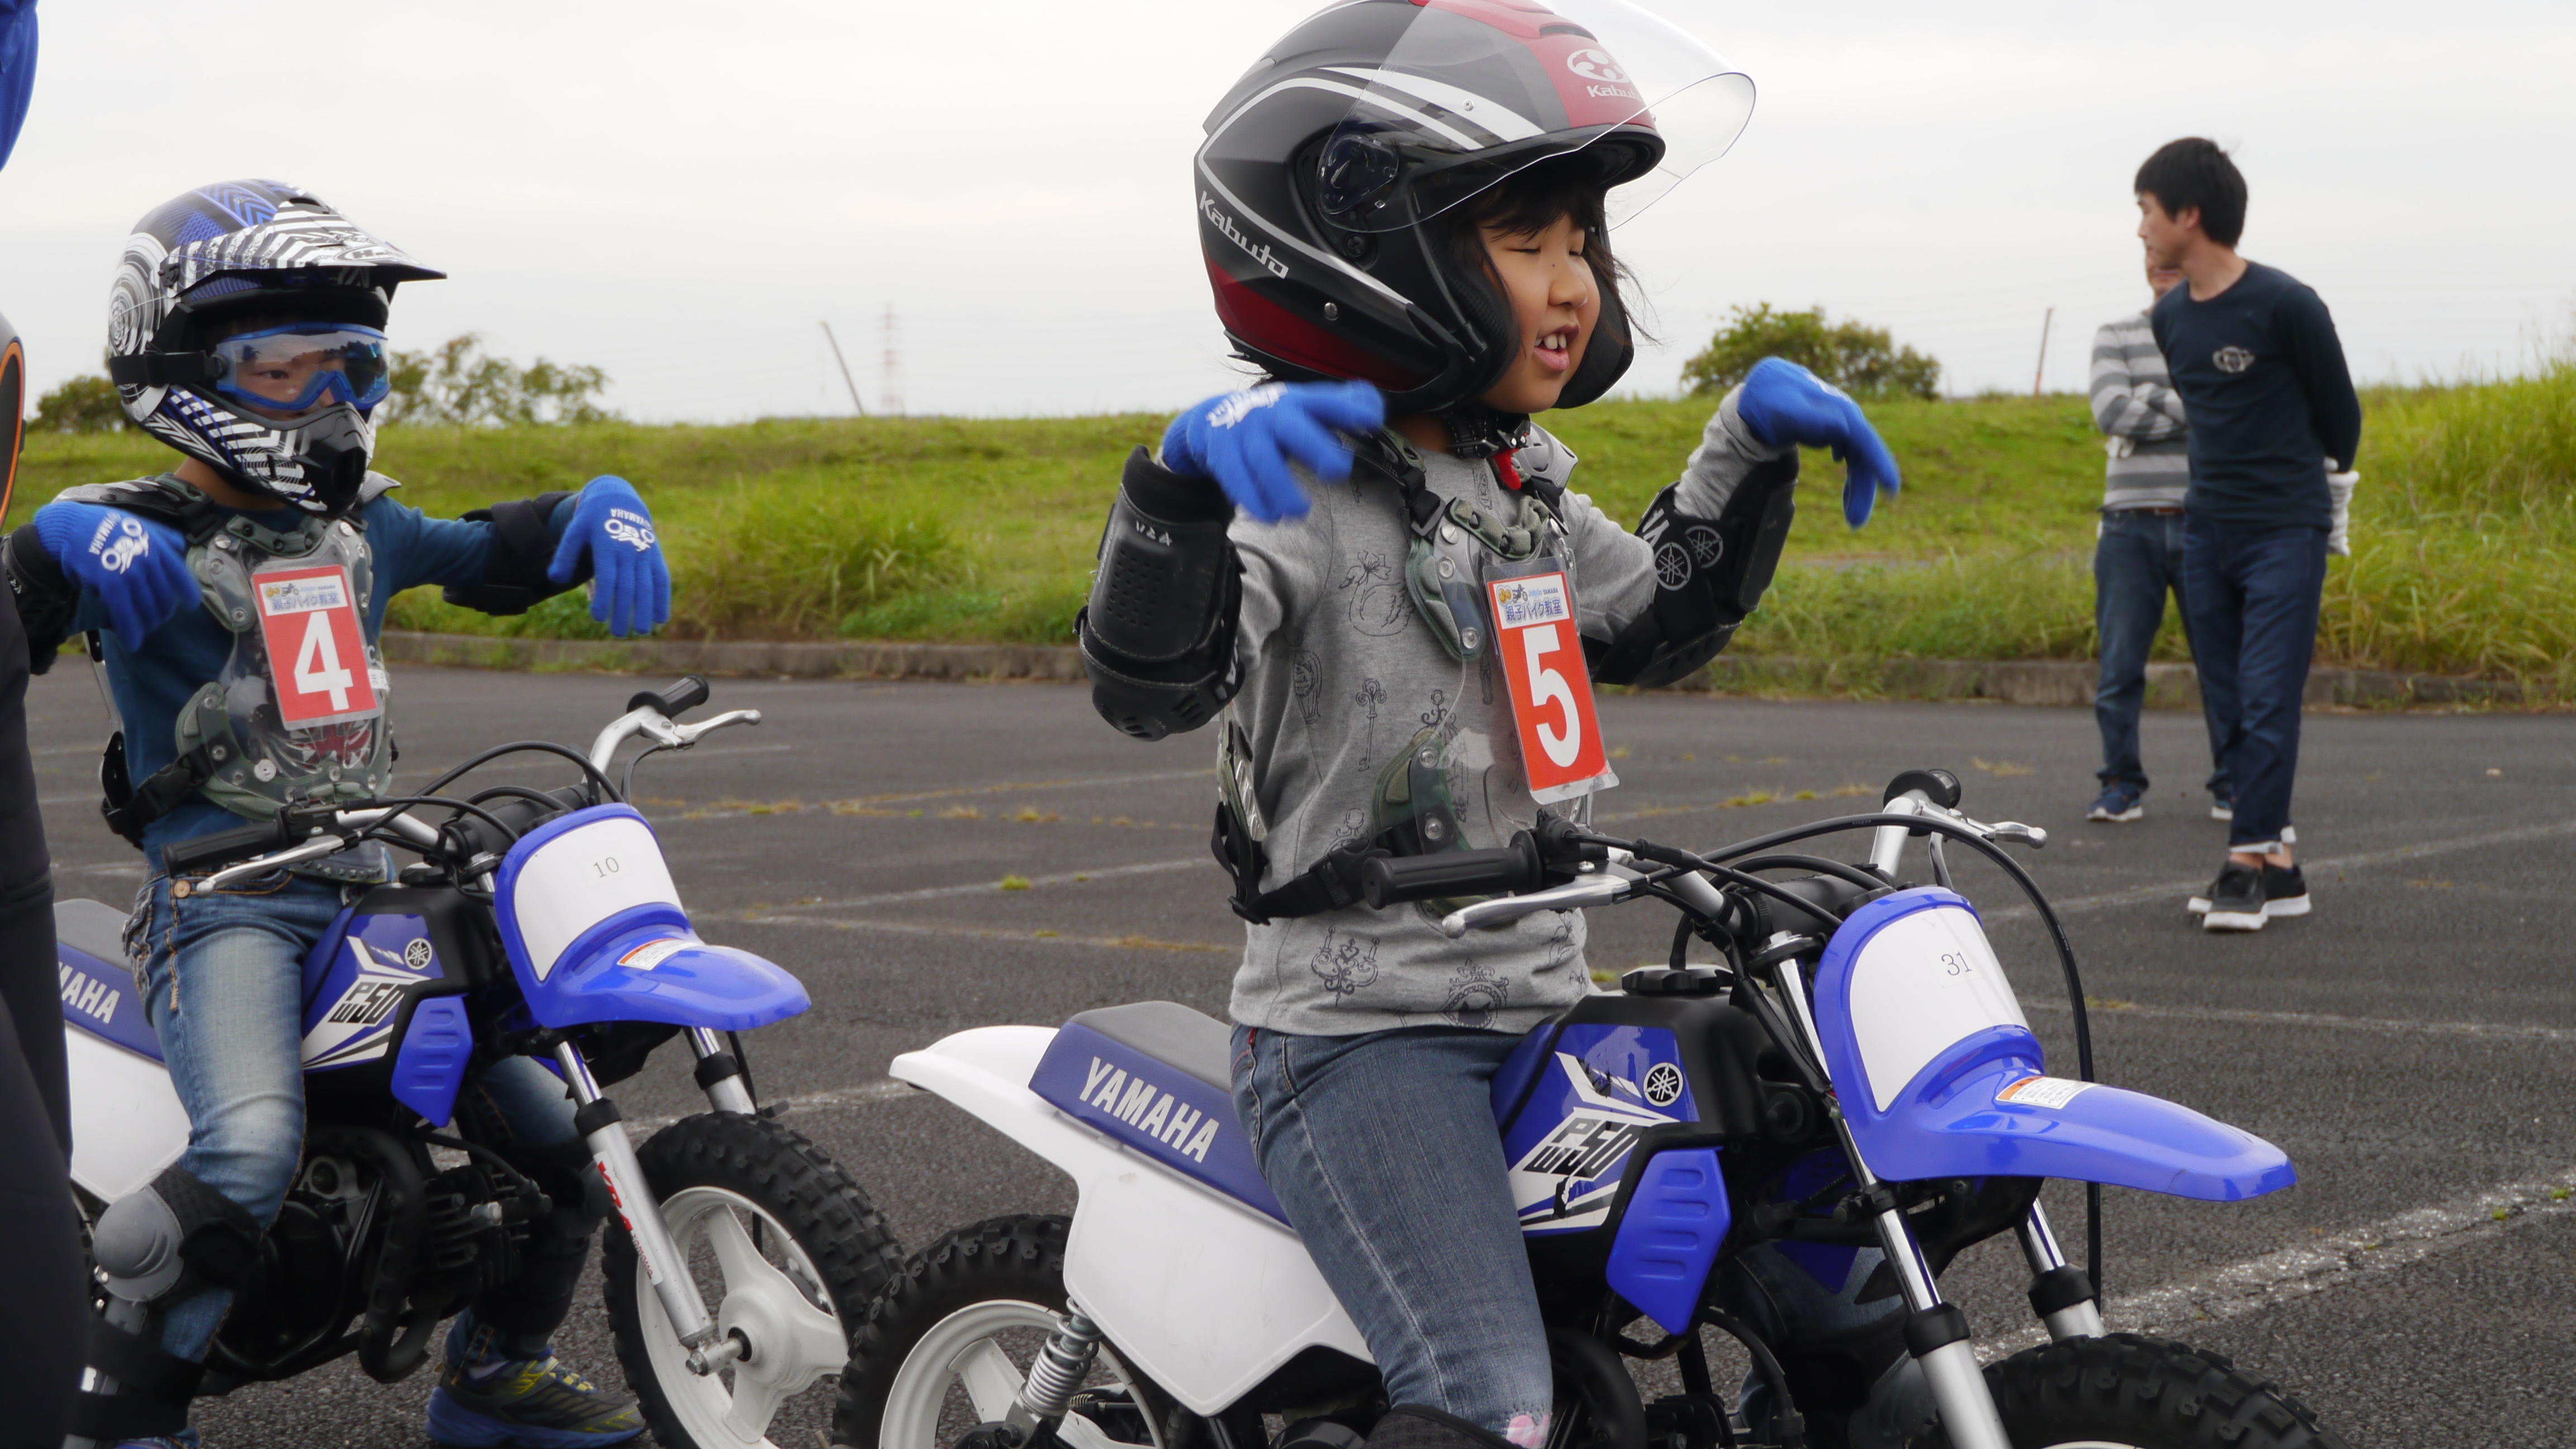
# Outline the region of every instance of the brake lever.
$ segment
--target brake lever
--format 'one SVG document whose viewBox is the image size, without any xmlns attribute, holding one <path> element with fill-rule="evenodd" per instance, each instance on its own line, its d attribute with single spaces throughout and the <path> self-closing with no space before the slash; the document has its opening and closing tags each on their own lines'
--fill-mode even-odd
<svg viewBox="0 0 2576 1449">
<path fill-rule="evenodd" d="M 1463 937 L 1471 929 L 1503 924 L 1540 911 L 1573 909 L 1613 904 L 1626 898 L 1633 880 L 1607 872 L 1586 876 L 1571 883 L 1528 894 L 1501 897 L 1468 905 L 1441 918 L 1437 928 L 1451 940 Z"/>
<path fill-rule="evenodd" d="M 726 712 L 695 724 L 673 726 L 676 747 L 685 749 L 691 746 L 701 738 L 719 729 L 741 724 L 757 726 L 763 722 L 762 712 L 756 709 L 740 709 Z"/>
<path fill-rule="evenodd" d="M 2007 821 L 1988 824 L 1973 819 L 1955 810 L 1944 810 L 1936 806 L 1931 809 L 1995 842 L 2027 846 L 2034 849 L 2045 848 L 2049 835 L 2045 828 L 2014 821 Z"/>
<path fill-rule="evenodd" d="M 285 867 L 336 854 L 351 847 L 355 842 L 336 835 L 325 834 L 283 851 L 236 864 L 218 871 L 193 884 L 192 893 L 203 893 L 220 889 L 236 880 L 253 878 Z"/>
</svg>

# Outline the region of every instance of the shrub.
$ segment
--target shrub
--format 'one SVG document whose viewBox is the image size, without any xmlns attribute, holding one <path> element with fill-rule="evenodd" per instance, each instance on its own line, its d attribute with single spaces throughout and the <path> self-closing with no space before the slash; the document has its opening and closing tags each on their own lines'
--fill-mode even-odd
<svg viewBox="0 0 2576 1449">
<path fill-rule="evenodd" d="M 1764 357 L 1775 356 L 1803 365 L 1819 377 L 1857 396 L 1909 395 L 1928 399 L 1937 397 L 1941 365 L 1933 358 L 1893 342 L 1890 332 L 1849 319 L 1830 324 L 1821 305 L 1804 311 L 1776 311 L 1767 303 L 1734 308 L 1707 348 L 1684 364 L 1683 379 L 1695 393 L 1719 392 L 1736 384 Z"/>
<path fill-rule="evenodd" d="M 104 375 L 94 374 L 73 377 L 40 397 L 32 427 L 38 430 L 62 433 L 91 434 L 119 432 L 130 426 L 115 385 Z"/>
</svg>

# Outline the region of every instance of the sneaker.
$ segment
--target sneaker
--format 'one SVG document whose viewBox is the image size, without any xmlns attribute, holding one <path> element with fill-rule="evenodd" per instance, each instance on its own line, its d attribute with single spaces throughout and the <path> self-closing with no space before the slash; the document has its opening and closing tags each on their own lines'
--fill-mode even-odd
<svg viewBox="0 0 2576 1449">
<path fill-rule="evenodd" d="M 2231 860 L 2224 866 L 2208 891 L 2202 910 L 2202 926 L 2207 931 L 2256 931 L 2262 929 L 2266 920 L 2263 876 L 2256 868 Z"/>
<path fill-rule="evenodd" d="M 2266 863 L 2262 868 L 2266 918 L 2309 915 L 2311 907 L 2302 872 L 2298 866 L 2280 867 Z M 2211 896 L 2198 894 L 2188 901 L 2186 910 L 2195 915 L 2206 914 L 2211 908 Z"/>
<path fill-rule="evenodd" d="M 2090 808 L 2086 818 L 2091 821 L 2118 823 L 2135 822 L 2143 817 L 2142 788 L 2134 783 L 2116 782 L 2108 784 Z"/>
<path fill-rule="evenodd" d="M 200 1433 L 193 1427 L 187 1427 L 172 1435 L 118 1441 L 113 1449 L 201 1449 Z"/>
<path fill-rule="evenodd" d="M 632 1396 L 607 1393 L 558 1361 L 549 1350 L 531 1358 L 506 1358 L 498 1330 L 474 1327 L 470 1313 L 458 1317 L 447 1339 L 441 1376 L 427 1406 L 427 1432 L 433 1443 L 470 1449 L 517 1446 L 521 1449 L 572 1449 L 621 1443 L 641 1435 L 644 1427 Z"/>
<path fill-rule="evenodd" d="M 2215 821 L 2232 822 L 2234 813 L 2232 797 L 2214 797 L 2210 810 L 2210 817 Z"/>
</svg>

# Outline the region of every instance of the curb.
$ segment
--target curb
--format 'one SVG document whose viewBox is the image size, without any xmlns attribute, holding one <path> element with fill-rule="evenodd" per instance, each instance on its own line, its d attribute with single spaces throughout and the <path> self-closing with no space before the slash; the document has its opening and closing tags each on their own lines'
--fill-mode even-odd
<svg viewBox="0 0 2576 1449">
<path fill-rule="evenodd" d="M 1079 651 L 1070 646 L 862 641 L 794 642 L 676 640 L 587 641 L 386 630 L 379 641 L 386 662 L 507 670 L 748 676 L 1084 683 Z M 1794 657 L 1725 655 L 1669 688 L 1686 692 L 1736 694 L 1782 693 L 1935 700 L 1978 699 L 2025 705 L 2079 707 L 2092 703 L 2097 667 L 2092 661 L 1957 661 L 1953 660 L 1813 661 Z M 2311 670 L 2304 699 L 2309 706 L 2522 704 L 2525 696 L 2519 683 L 2340 668 Z M 2197 669 L 2187 662 L 2148 665 L 2146 704 L 2152 708 L 2198 708 Z"/>
</svg>

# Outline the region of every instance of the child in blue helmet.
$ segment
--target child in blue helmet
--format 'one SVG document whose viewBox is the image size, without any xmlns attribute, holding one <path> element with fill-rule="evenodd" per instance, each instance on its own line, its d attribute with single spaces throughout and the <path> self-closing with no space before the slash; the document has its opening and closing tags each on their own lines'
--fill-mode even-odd
<svg viewBox="0 0 2576 1449">
<path fill-rule="evenodd" d="M 148 874 L 126 934 L 139 988 L 192 1131 L 186 1152 L 148 1186 L 109 1205 L 95 1230 L 103 1265 L 116 1242 L 174 1245 L 183 1270 L 147 1304 L 143 1333 L 95 1324 L 91 1359 L 119 1388 L 81 1396 L 74 1431 L 102 1443 L 195 1446 L 186 1409 L 235 1293 L 296 1171 L 303 1139 L 300 963 L 349 899 L 386 876 L 389 860 L 375 844 L 211 892 L 163 866 L 170 845 L 309 801 L 364 802 L 391 787 L 390 685 L 375 645 L 387 600 L 409 587 L 441 583 L 451 601 L 506 614 L 589 581 L 595 614 L 619 634 L 648 631 L 668 618 L 669 577 L 648 512 L 633 487 L 616 477 L 446 521 L 397 502 L 394 482 L 370 471 L 375 409 L 389 389 L 384 325 L 396 285 L 439 276 L 291 185 L 243 180 L 192 190 L 150 213 L 129 239 L 111 296 L 110 373 L 134 422 L 186 456 L 169 474 L 66 491 L 8 539 L 0 558 L 41 672 L 71 634 L 94 633 L 123 730 L 105 762 L 107 821 L 144 853 Z M 562 1085 L 525 1057 L 481 1067 L 456 1102 L 462 1130 L 516 1162 L 557 1204 L 532 1230 L 519 1271 L 455 1320 L 429 1410 L 429 1435 L 440 1444 L 569 1446 L 620 1443 L 642 1432 L 632 1399 L 602 1391 L 554 1358 L 548 1340 L 568 1309 L 596 1220 L 584 1210 L 586 1159 Z M 279 633 L 271 610 L 302 609 Z"/>
</svg>

